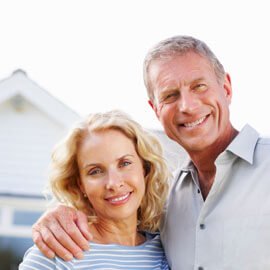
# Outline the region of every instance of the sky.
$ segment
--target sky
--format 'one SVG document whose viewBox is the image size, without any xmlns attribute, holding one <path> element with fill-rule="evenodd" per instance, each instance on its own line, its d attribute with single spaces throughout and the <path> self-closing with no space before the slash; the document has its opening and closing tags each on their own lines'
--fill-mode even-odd
<svg viewBox="0 0 270 270">
<path fill-rule="evenodd" d="M 270 43 L 269 32 L 270 18 L 267 0 L 246 1 L 224 0 L 188 0 L 184 1 L 164 0 L 49 0 L 0 0 L 0 80 L 10 76 L 15 69 L 23 69 L 32 80 L 82 116 L 92 112 L 107 111 L 113 109 L 122 109 L 147 128 L 161 129 L 161 126 L 147 102 L 147 96 L 143 82 L 142 69 L 143 60 L 148 49 L 161 40 L 179 34 L 190 35 L 205 41 L 218 57 L 232 78 L 233 98 L 231 106 L 231 121 L 238 130 L 246 123 L 252 124 L 262 135 L 270 135 L 270 104 L 269 100 L 270 84 Z"/>
</svg>

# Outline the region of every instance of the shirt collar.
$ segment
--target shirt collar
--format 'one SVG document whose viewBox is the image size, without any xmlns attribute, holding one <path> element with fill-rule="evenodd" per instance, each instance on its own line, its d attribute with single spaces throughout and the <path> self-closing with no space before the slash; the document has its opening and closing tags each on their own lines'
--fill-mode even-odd
<svg viewBox="0 0 270 270">
<path fill-rule="evenodd" d="M 229 145 L 227 148 L 225 152 L 228 151 L 252 164 L 253 164 L 254 151 L 256 146 L 256 144 L 259 138 L 259 133 L 253 128 L 250 125 L 246 124 L 239 133 Z M 193 162 L 188 157 L 183 163 L 180 170 L 186 172 L 195 170 Z M 222 153 L 221 152 L 221 156 L 224 154 L 226 155 L 226 153 Z M 220 156 L 218 159 L 221 158 Z"/>
<path fill-rule="evenodd" d="M 226 150 L 231 152 L 236 155 L 245 160 L 251 164 L 253 164 L 254 152 L 256 145 L 257 142 L 259 138 L 259 133 L 253 128 L 250 125 L 246 124 L 235 138 L 230 144 L 227 148 Z"/>
<path fill-rule="evenodd" d="M 190 171 L 194 169 L 194 165 L 192 161 L 189 157 L 190 156 L 186 157 L 180 169 L 180 171 L 184 171 L 186 172 Z"/>
</svg>

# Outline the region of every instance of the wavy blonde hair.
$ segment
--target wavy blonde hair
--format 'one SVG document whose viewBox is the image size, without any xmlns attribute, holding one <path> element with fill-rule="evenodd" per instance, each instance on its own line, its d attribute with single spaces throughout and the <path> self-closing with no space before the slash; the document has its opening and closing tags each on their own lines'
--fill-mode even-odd
<svg viewBox="0 0 270 270">
<path fill-rule="evenodd" d="M 168 180 L 170 174 L 163 156 L 162 148 L 158 140 L 151 133 L 144 129 L 127 115 L 121 111 L 116 110 L 108 112 L 92 114 L 82 121 L 76 124 L 71 130 L 65 139 L 58 144 L 53 151 L 49 176 L 49 180 L 50 189 L 58 200 L 66 205 L 71 206 L 86 213 L 91 221 L 98 222 L 95 211 L 88 199 L 84 197 L 77 180 L 80 178 L 77 157 L 78 150 L 85 137 L 92 132 L 113 129 L 122 132 L 125 136 L 133 141 L 136 150 L 143 163 L 145 174 L 145 182 L 146 186 L 145 195 L 138 210 L 138 230 L 153 231 L 158 229 L 168 191 Z"/>
</svg>

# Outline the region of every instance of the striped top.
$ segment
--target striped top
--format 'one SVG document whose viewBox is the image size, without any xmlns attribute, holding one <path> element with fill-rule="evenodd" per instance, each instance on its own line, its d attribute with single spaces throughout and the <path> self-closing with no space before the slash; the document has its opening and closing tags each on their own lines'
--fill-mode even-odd
<svg viewBox="0 0 270 270">
<path fill-rule="evenodd" d="M 126 246 L 115 244 L 101 244 L 90 242 L 90 250 L 84 252 L 84 258 L 80 260 L 74 259 L 68 262 L 64 261 L 60 258 L 56 257 L 53 259 L 49 259 L 40 252 L 36 246 L 31 247 L 26 253 L 22 262 L 19 267 L 19 270 L 62 270 L 71 270 L 79 269 L 83 270 L 94 269 L 113 270 L 128 269 L 132 270 L 153 269 L 160 269 L 167 270 L 169 269 L 160 238 L 159 234 L 152 234 L 146 233 L 147 241 L 138 246 Z"/>
</svg>

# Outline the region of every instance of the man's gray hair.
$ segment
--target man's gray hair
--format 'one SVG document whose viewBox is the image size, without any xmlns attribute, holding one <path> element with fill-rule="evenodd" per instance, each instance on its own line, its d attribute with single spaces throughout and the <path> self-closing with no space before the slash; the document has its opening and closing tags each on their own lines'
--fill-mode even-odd
<svg viewBox="0 0 270 270">
<path fill-rule="evenodd" d="M 154 95 L 153 90 L 151 86 L 151 81 L 149 77 L 149 68 L 153 60 L 164 59 L 168 58 L 169 59 L 176 55 L 183 55 L 189 52 L 194 52 L 206 58 L 211 63 L 215 73 L 219 82 L 223 81 L 225 73 L 224 67 L 223 66 L 215 55 L 206 44 L 202 41 L 190 36 L 178 35 L 180 36 L 175 36 L 161 41 L 149 50 L 144 60 L 143 73 L 145 86 L 146 86 L 149 99 L 154 102 Z"/>
</svg>

